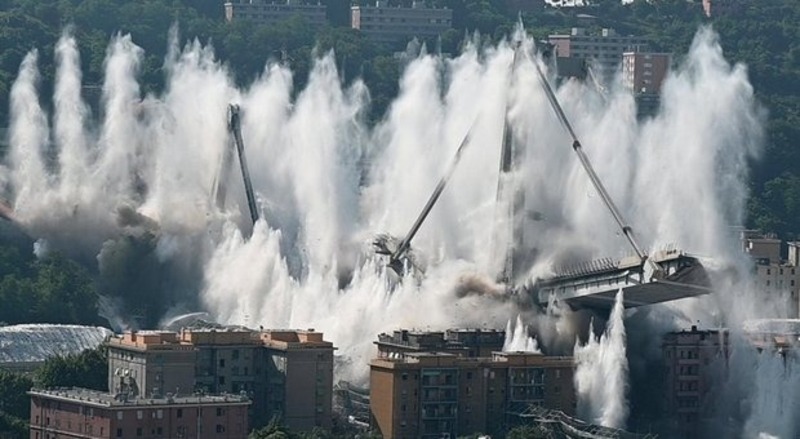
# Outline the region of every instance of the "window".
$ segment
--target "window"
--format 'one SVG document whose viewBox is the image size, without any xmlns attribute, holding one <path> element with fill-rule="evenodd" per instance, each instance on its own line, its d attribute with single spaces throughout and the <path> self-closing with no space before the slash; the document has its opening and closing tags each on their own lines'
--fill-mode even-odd
<svg viewBox="0 0 800 439">
<path fill-rule="evenodd" d="M 156 415 L 157 419 L 163 419 L 163 411 L 162 409 L 158 409 L 156 412 Z"/>
<path fill-rule="evenodd" d="M 223 358 L 219 360 L 219 366 L 220 368 L 224 368 L 225 366 L 225 359 Z"/>
<path fill-rule="evenodd" d="M 176 417 L 178 418 L 182 418 L 183 413 L 182 408 L 178 408 L 177 410 Z"/>
<path fill-rule="evenodd" d="M 224 409 L 220 408 L 217 408 L 216 411 L 216 416 L 223 416 L 224 412 Z"/>
<path fill-rule="evenodd" d="M 123 432 L 122 428 L 117 428 L 116 435 L 116 437 L 120 438 L 123 437 Z"/>
<path fill-rule="evenodd" d="M 472 379 L 472 372 L 467 372 L 466 374 L 466 378 L 469 380 Z"/>
<path fill-rule="evenodd" d="M 163 435 L 163 428 L 161 427 L 157 427 L 157 435 L 159 436 Z"/>
<path fill-rule="evenodd" d="M 143 434 L 142 428 L 140 426 L 138 429 L 137 427 L 136 433 L 137 437 L 141 437 Z"/>
<path fill-rule="evenodd" d="M 219 433 L 224 433 L 225 431 L 224 425 L 218 424 L 216 426 L 216 432 Z"/>
<path fill-rule="evenodd" d="M 218 380 L 220 385 L 225 385 L 225 377 L 223 376 L 219 376 Z"/>
<path fill-rule="evenodd" d="M 408 379 L 408 375 L 407 373 L 403 373 L 402 376 L 402 380 L 405 381 Z"/>
<path fill-rule="evenodd" d="M 234 349 L 232 352 L 232 359 L 235 360 L 239 359 L 239 351 L 238 349 Z"/>
<path fill-rule="evenodd" d="M 142 420 L 143 418 L 143 411 L 141 410 L 137 410 L 137 418 L 138 420 Z"/>
</svg>

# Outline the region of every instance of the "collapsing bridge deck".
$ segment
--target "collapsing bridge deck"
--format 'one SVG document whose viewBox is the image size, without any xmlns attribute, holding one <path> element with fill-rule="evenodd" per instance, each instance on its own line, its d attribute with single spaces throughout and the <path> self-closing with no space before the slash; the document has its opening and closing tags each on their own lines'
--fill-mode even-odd
<svg viewBox="0 0 800 439">
<path fill-rule="evenodd" d="M 707 294 L 711 292 L 708 274 L 699 259 L 675 250 L 654 253 L 652 260 L 662 269 L 663 275 L 660 279 L 648 279 L 642 262 L 637 258 L 628 258 L 617 261 L 605 259 L 559 271 L 554 277 L 537 280 L 527 291 L 539 305 L 546 306 L 552 297 L 574 309 L 585 308 L 606 311 L 613 307 L 617 291 L 623 289 L 624 308 L 643 306 Z"/>
</svg>

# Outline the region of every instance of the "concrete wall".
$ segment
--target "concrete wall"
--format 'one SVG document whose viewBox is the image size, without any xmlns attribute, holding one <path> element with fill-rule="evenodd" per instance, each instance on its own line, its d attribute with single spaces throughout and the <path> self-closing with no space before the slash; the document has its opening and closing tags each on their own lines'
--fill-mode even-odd
<svg viewBox="0 0 800 439">
<path fill-rule="evenodd" d="M 141 351 L 124 349 L 111 345 L 108 352 L 109 358 L 109 392 L 114 393 L 121 392 L 127 384 L 134 382 L 138 390 L 139 395 L 149 397 L 154 395 L 170 393 L 174 395 L 189 395 L 193 393 L 195 385 L 195 369 L 196 351 L 189 349 L 173 350 Z"/>
</svg>

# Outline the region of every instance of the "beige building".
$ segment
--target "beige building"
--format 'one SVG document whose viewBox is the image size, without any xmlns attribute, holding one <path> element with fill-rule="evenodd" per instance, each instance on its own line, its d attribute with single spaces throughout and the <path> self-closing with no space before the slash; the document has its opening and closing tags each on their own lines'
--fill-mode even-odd
<svg viewBox="0 0 800 439">
<path fill-rule="evenodd" d="M 238 393 L 244 392 L 252 398 L 252 419 L 256 425 L 265 423 L 278 414 L 291 429 L 306 430 L 319 426 L 329 428 L 332 420 L 333 353 L 334 348 L 331 343 L 323 340 L 323 334 L 312 330 L 304 331 L 231 329 L 227 330 L 184 330 L 180 332 L 129 332 L 108 340 L 109 370 L 109 391 L 145 397 L 159 397 L 167 393 L 175 395 Z"/>
<path fill-rule="evenodd" d="M 58 438 L 91 439 L 144 438 L 148 439 L 195 438 L 246 439 L 249 431 L 248 418 L 248 406 L 250 402 L 246 396 L 234 395 L 176 397 L 170 396 L 155 398 L 121 398 L 111 394 L 84 389 L 66 389 L 42 390 L 35 389 L 28 392 L 31 398 L 30 439 L 51 439 Z"/>
<path fill-rule="evenodd" d="M 772 235 L 761 235 L 748 230 L 741 234 L 743 251 L 750 256 L 754 263 L 755 285 L 756 289 L 765 293 L 768 298 L 782 298 L 787 301 L 788 311 L 785 317 L 796 318 L 800 315 L 800 242 L 787 242 L 787 258 L 783 259 L 781 247 L 783 242 Z"/>
<path fill-rule="evenodd" d="M 547 40 L 555 46 L 556 56 L 583 59 L 587 61 L 590 67 L 600 68 L 595 73 L 600 79 L 606 81 L 612 79 L 620 68 L 624 53 L 645 51 L 649 50 L 649 40 L 642 37 L 618 35 L 613 29 L 602 29 L 599 34 L 590 34 L 585 28 L 573 28 L 569 35 L 550 35 Z"/>
<path fill-rule="evenodd" d="M 351 27 L 358 30 L 373 42 L 381 44 L 395 44 L 406 43 L 415 37 L 424 39 L 438 36 L 452 27 L 452 10 L 444 8 L 427 8 L 424 1 L 412 1 L 412 7 L 403 7 L 389 6 L 387 2 L 378 0 L 371 6 L 351 6 Z"/>
<path fill-rule="evenodd" d="M 574 413 L 576 404 L 573 383 L 574 364 L 572 357 L 548 357 L 541 354 L 496 352 L 490 357 L 463 357 L 450 353 L 438 352 L 407 352 L 403 358 L 376 358 L 371 362 L 370 381 L 370 405 L 374 424 L 384 438 L 426 438 L 455 437 L 479 433 L 499 435 L 505 430 L 511 412 L 520 412 L 532 404 L 561 410 L 569 414 Z"/>
<path fill-rule="evenodd" d="M 296 17 L 302 18 L 311 28 L 316 29 L 323 27 L 328 23 L 327 16 L 327 8 L 324 3 L 316 0 L 312 1 L 298 0 L 229 0 L 224 3 L 226 21 L 234 21 L 245 20 L 260 24 L 279 24 Z"/>
</svg>

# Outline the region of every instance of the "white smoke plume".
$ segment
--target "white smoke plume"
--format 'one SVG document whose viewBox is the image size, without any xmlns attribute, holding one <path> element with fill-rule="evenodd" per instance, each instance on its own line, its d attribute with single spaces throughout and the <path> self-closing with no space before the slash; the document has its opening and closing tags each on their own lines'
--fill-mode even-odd
<svg viewBox="0 0 800 439">
<path fill-rule="evenodd" d="M 627 397 L 628 387 L 628 360 L 626 354 L 626 337 L 624 321 L 623 293 L 621 289 L 616 295 L 615 303 L 605 330 L 598 338 L 590 333 L 588 342 L 584 345 L 576 342 L 574 353 L 576 367 L 574 379 L 576 392 L 578 397 L 578 415 L 588 422 L 612 428 L 624 428 L 629 412 Z"/>
<path fill-rule="evenodd" d="M 509 320 L 506 326 L 505 340 L 503 348 L 503 351 L 508 352 L 524 352 L 541 353 L 535 337 L 530 336 L 529 327 L 523 323 L 521 315 L 517 315 L 516 323 L 512 326 L 512 320 Z"/>
</svg>

